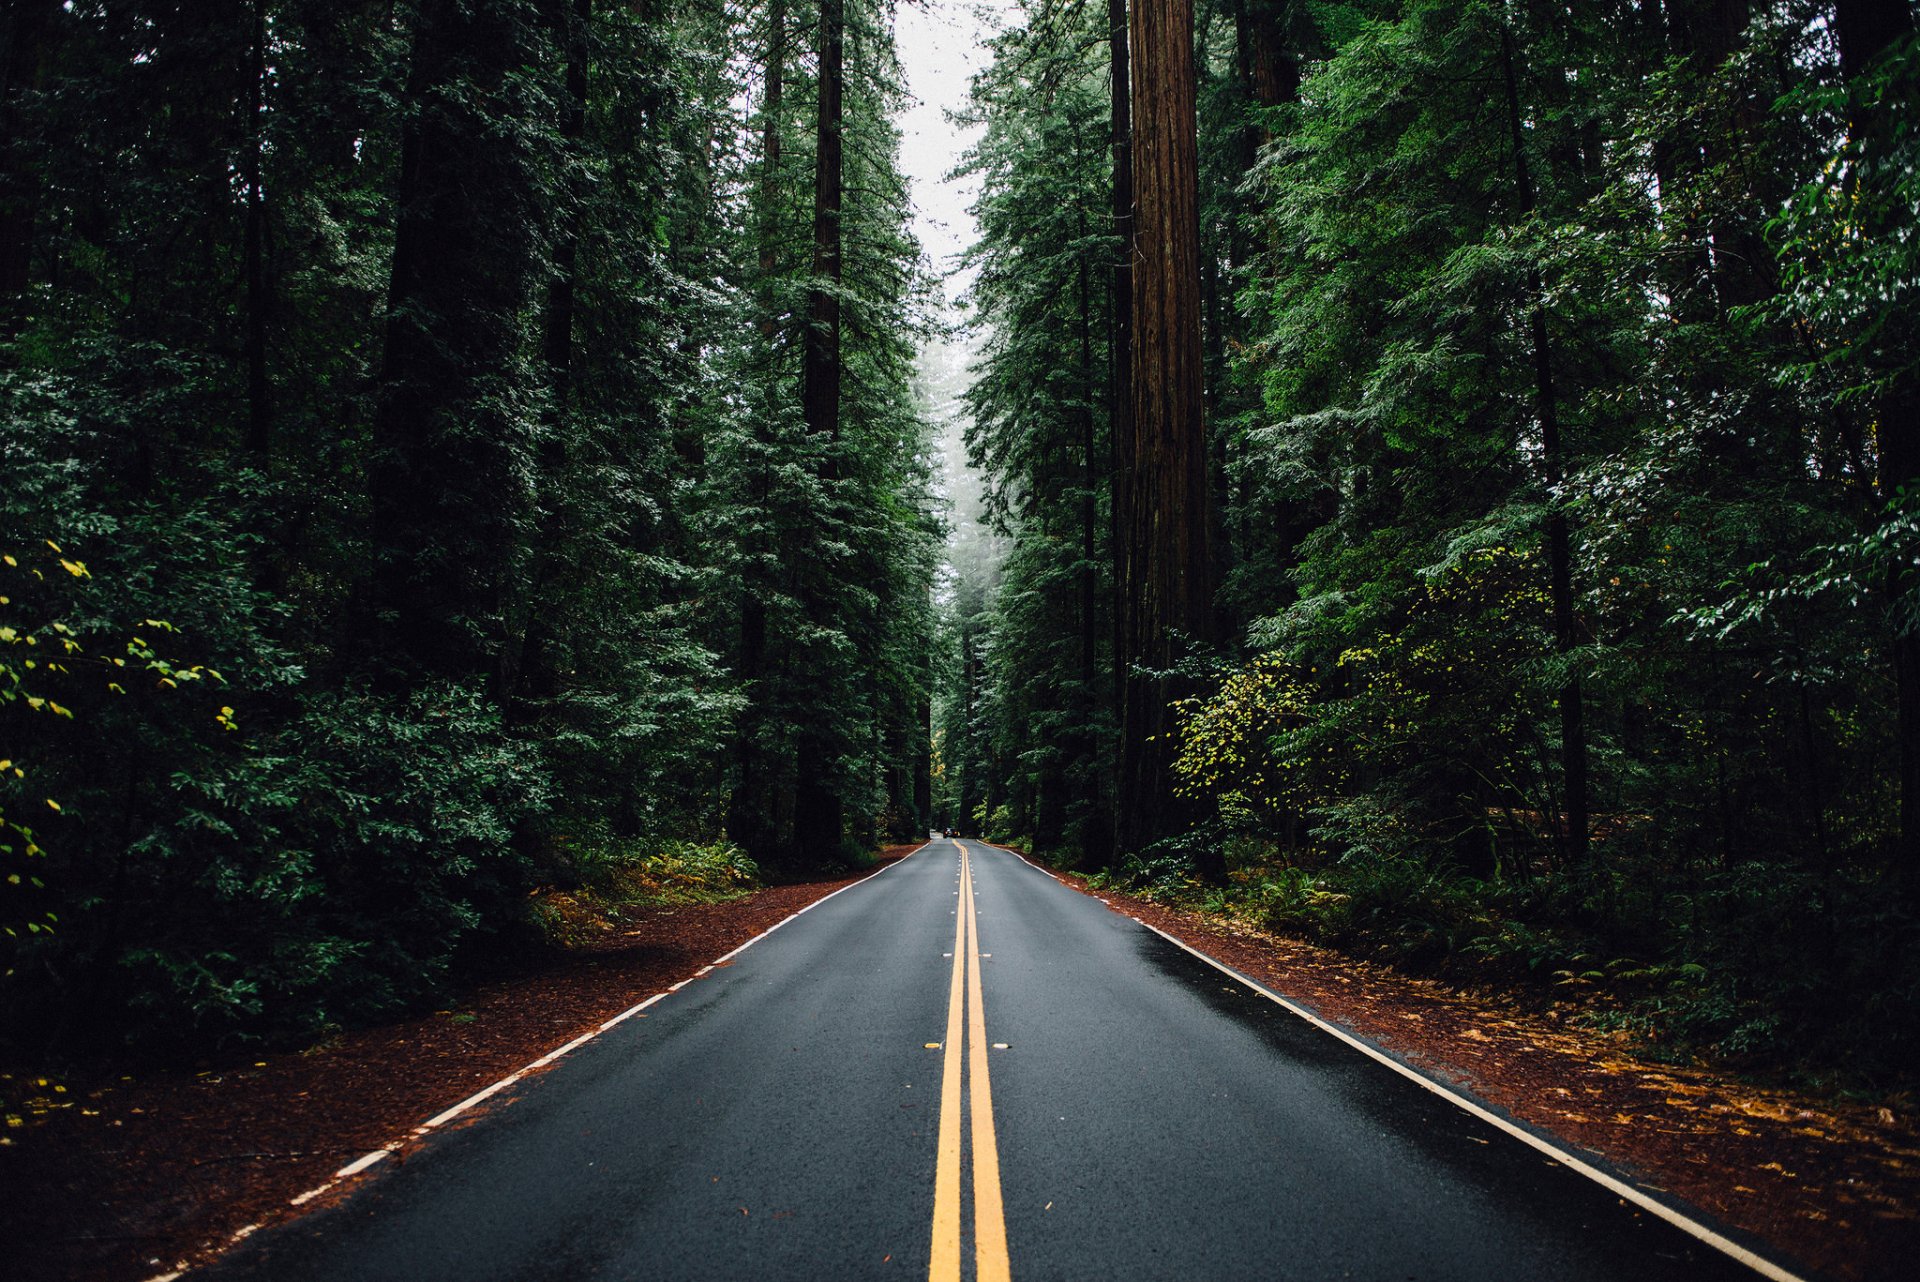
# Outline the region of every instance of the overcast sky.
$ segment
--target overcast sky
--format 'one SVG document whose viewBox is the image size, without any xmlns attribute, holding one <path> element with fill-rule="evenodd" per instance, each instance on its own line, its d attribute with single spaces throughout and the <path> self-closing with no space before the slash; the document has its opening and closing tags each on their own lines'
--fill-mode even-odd
<svg viewBox="0 0 1920 1282">
<path fill-rule="evenodd" d="M 916 215 L 914 231 L 936 271 L 944 275 L 955 267 L 955 257 L 974 239 L 975 225 L 967 210 L 977 193 L 975 185 L 946 179 L 978 131 L 962 131 L 948 121 L 945 113 L 966 103 L 970 77 L 986 63 L 983 42 L 1015 7 L 1015 0 L 899 0 L 895 38 L 913 104 L 898 122 L 902 132 L 901 164 L 912 186 Z M 949 499 L 949 555 L 995 556 L 996 546 L 978 524 L 981 480 L 967 464 L 962 440 L 963 414 L 957 397 L 967 382 L 968 343 L 936 339 L 921 356 L 921 374 L 936 437 L 936 488 Z M 943 293 L 950 300 L 964 292 L 964 280 L 948 280 Z M 945 599 L 952 590 L 950 570 L 942 575 L 935 596 Z M 950 308 L 945 319 L 959 319 Z"/>
<path fill-rule="evenodd" d="M 946 120 L 945 112 L 966 102 L 969 79 L 987 60 L 982 41 L 1014 7 L 1013 0 L 901 0 L 897 16 L 897 44 L 914 104 L 902 117 L 902 165 L 912 184 L 917 215 L 915 231 L 937 271 L 944 273 L 954 267 L 953 257 L 973 239 L 974 225 L 966 210 L 976 193 L 971 183 L 947 182 L 946 177 L 976 134 L 961 131 Z M 949 298 L 960 291 L 956 283 L 948 287 Z"/>
</svg>

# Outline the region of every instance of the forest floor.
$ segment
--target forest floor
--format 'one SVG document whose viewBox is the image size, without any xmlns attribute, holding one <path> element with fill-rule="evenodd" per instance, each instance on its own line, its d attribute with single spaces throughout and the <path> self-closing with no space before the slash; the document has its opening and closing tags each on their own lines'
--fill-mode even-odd
<svg viewBox="0 0 1920 1282">
<path fill-rule="evenodd" d="M 1622 1035 L 1585 1030 L 1498 992 L 1468 992 L 1380 967 L 1334 951 L 1122 893 L 1092 889 L 1077 875 L 1054 872 L 1061 880 L 1229 965 L 1311 1011 L 1537 1129 L 1602 1159 L 1602 1163 L 1703 1211 L 1709 1220 L 1754 1238 L 1819 1275 L 1862 1282 L 1911 1278 L 1920 1252 L 1920 1127 L 1910 1108 L 1839 1101 L 1754 1086 L 1729 1073 L 1637 1059 Z"/>
<path fill-rule="evenodd" d="M 344 1033 L 301 1052 L 238 1055 L 152 1076 L 24 1076 L 8 1065 L 0 1080 L 10 1116 L 0 1140 L 0 1261 L 10 1282 L 138 1282 L 208 1258 L 244 1230 L 298 1214 L 291 1202 L 354 1158 L 404 1139 L 417 1124 L 707 965 L 797 911 L 919 848 L 906 845 L 885 848 L 875 867 L 838 879 L 773 886 L 724 902 L 623 909 L 624 931 L 602 935 L 516 977 L 475 988 L 454 1006 L 417 1019 Z"/>
<path fill-rule="evenodd" d="M 473 990 L 457 1005 L 411 1021 L 344 1034 L 303 1052 L 237 1057 L 151 1077 L 0 1078 L 0 1096 L 27 1101 L 26 1113 L 0 1137 L 0 1256 L 15 1281 L 135 1282 L 211 1255 L 241 1229 L 297 1214 L 289 1202 L 353 1158 L 404 1138 L 414 1125 L 708 963 L 860 876 L 772 887 L 733 901 L 638 910 L 623 933 L 601 938 L 530 973 Z M 1638 1061 L 1612 1037 L 1579 1030 L 1495 995 L 1462 993 L 1285 938 L 1258 933 L 1112 891 L 1099 894 L 1112 908 L 1160 928 L 1422 1068 L 1662 1189 L 1826 1276 L 1863 1282 L 1906 1277 L 1920 1250 L 1920 1126 L 1891 1110 L 1758 1089 L 1725 1074 Z M 888 863 L 916 848 L 900 845 L 882 853 Z"/>
</svg>

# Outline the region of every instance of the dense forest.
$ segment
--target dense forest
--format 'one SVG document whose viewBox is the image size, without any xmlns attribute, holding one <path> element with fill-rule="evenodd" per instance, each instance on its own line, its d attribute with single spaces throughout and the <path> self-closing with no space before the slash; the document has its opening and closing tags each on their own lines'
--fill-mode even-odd
<svg viewBox="0 0 1920 1282">
<path fill-rule="evenodd" d="M 1920 79 L 1909 4 L 1698 0 L 1302 3 L 1283 0 L 1026 1 L 973 86 L 979 228 L 970 301 L 981 351 L 966 432 L 997 551 L 955 557 L 936 720 L 938 816 L 1109 879 L 1425 972 L 1576 998 L 1593 1022 L 1666 1050 L 1855 1079 L 1901 1078 L 1920 1056 L 1920 629 L 1915 483 L 1920 422 Z"/>
<path fill-rule="evenodd" d="M 36 1054 L 120 1038 L 294 1037 L 416 1006 L 529 932 L 527 894 L 671 845 L 773 870 L 856 860 L 879 836 L 923 830 L 930 586 L 940 545 L 912 366 L 929 280 L 912 238 L 891 117 L 901 91 L 887 16 L 867 0 L 734 7 L 583 0 L 256 0 L 217 4 L 30 0 L 7 8 L 0 124 L 5 511 L 0 574 L 0 809 L 5 975 L 0 1021 Z"/>
<path fill-rule="evenodd" d="M 941 327 L 901 165 L 892 0 L 229 0 L 19 0 L 0 19 L 0 950 L 0 1023 L 33 1056 L 185 1040 L 291 1039 L 417 1007 L 538 935 L 529 897 L 662 852 L 776 873 L 844 866 L 934 823 L 1021 844 L 1061 865 L 1422 971 L 1578 996 L 1588 1019 L 1670 1051 L 1887 1083 L 1920 1059 L 1920 63 L 1909 0 L 1020 0 L 995 32 L 966 113 L 979 236 L 963 263 L 972 368 L 957 409 L 981 502 L 950 504 L 936 473 L 936 397 L 917 355 Z"/>
</svg>

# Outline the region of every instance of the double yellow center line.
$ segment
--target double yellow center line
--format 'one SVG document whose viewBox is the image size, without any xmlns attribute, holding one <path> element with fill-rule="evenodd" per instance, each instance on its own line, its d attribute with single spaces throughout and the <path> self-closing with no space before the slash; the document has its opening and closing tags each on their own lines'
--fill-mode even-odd
<svg viewBox="0 0 1920 1282">
<path fill-rule="evenodd" d="M 962 1258 L 961 1187 L 962 1141 L 962 1062 L 971 1088 L 967 1103 L 971 1126 L 975 1282 L 1007 1282 L 1010 1276 L 985 1034 L 978 929 L 969 856 L 961 847 L 959 908 L 956 912 L 955 945 L 943 1063 L 929 1282 L 960 1282 Z M 966 1057 L 962 1059 L 962 1020 L 965 1024 Z"/>
</svg>

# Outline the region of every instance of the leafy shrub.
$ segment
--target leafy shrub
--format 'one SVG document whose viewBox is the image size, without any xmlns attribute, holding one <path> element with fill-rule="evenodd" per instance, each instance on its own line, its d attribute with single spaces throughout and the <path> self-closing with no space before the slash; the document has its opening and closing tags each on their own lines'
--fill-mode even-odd
<svg viewBox="0 0 1920 1282">
<path fill-rule="evenodd" d="M 713 903 L 741 897 L 761 887 L 761 869 L 743 850 L 727 841 L 707 843 L 671 842 L 652 850 L 633 843 L 609 843 L 578 854 L 578 861 L 585 874 L 585 884 L 572 889 L 546 889 L 534 901 L 534 917 L 549 941 L 575 946 L 611 932 L 626 920 L 625 910 L 662 904 Z"/>
</svg>

